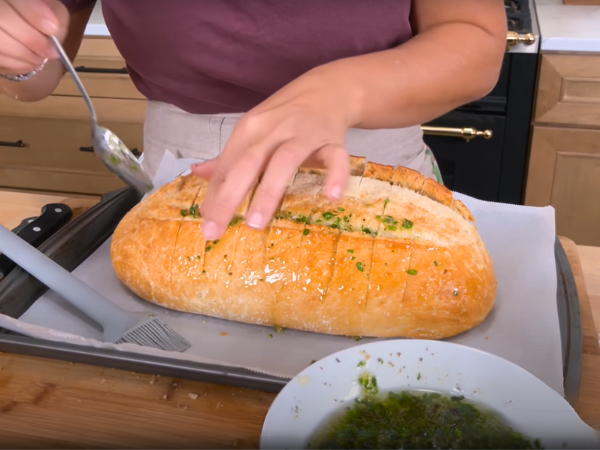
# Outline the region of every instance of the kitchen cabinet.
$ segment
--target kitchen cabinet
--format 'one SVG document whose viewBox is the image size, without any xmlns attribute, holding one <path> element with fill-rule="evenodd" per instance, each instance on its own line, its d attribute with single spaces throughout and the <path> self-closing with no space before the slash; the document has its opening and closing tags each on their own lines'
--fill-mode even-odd
<svg viewBox="0 0 600 450">
<path fill-rule="evenodd" d="M 99 195 L 124 186 L 123 182 L 108 170 L 92 151 L 90 116 L 85 104 L 70 75 L 66 73 L 59 85 L 51 96 L 39 102 L 23 103 L 0 95 L 0 188 L 4 188 L 62 193 Z M 143 128 L 146 105 L 145 99 L 135 87 L 128 74 L 124 61 L 110 37 L 85 37 L 74 65 L 93 102 L 100 124 L 114 131 L 136 154 L 143 151 Z"/>
<path fill-rule="evenodd" d="M 573 239 L 578 245 L 600 246 L 600 54 L 562 53 L 548 53 L 542 55 L 534 117 L 532 138 L 526 188 L 525 204 L 532 206 L 553 206 L 556 211 L 557 234 Z"/>
</svg>

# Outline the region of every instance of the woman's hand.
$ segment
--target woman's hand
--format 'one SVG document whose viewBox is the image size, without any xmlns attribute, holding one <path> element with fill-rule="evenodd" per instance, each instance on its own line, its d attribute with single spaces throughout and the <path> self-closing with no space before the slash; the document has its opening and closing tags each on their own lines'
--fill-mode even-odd
<svg viewBox="0 0 600 450">
<path fill-rule="evenodd" d="M 216 159 L 193 168 L 194 174 L 211 179 L 202 208 L 204 219 L 203 235 L 210 241 L 220 237 L 255 181 L 263 174 L 247 215 L 247 224 L 260 229 L 269 221 L 279 202 L 293 171 L 301 165 L 319 162 L 327 168 L 326 194 L 331 200 L 340 197 L 349 176 L 349 159 L 344 149 L 345 134 L 350 126 L 368 129 L 408 127 L 428 122 L 459 106 L 485 96 L 497 83 L 505 51 L 507 22 L 503 0 L 413 0 L 411 14 L 415 37 L 396 48 L 339 60 L 320 66 L 297 79 L 245 115 L 237 125 L 221 156 Z"/>
<path fill-rule="evenodd" d="M 349 157 L 344 148 L 346 132 L 353 123 L 350 106 L 352 95 L 344 88 L 344 84 L 332 82 L 317 69 L 299 78 L 244 115 L 237 124 L 221 155 L 214 160 L 194 166 L 191 172 L 210 181 L 202 207 L 203 221 L 203 235 L 208 240 L 214 240 L 222 235 L 239 206 L 262 174 L 246 216 L 246 223 L 253 228 L 263 229 L 275 212 L 294 172 L 299 166 L 325 167 L 327 171 L 324 193 L 331 201 L 340 198 L 345 188 L 349 175 Z"/>
<path fill-rule="evenodd" d="M 69 15 L 65 7 L 58 0 L 0 0 L 0 73 L 10 75 L 17 75 L 27 73 L 39 67 L 45 59 L 55 59 L 59 57 L 48 38 L 48 35 L 56 35 L 61 41 L 66 37 L 69 20 Z"/>
</svg>

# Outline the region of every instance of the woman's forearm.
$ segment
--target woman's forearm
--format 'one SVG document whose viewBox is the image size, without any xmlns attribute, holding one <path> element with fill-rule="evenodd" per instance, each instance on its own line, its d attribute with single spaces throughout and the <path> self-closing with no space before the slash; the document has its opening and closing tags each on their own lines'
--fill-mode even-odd
<svg viewBox="0 0 600 450">
<path fill-rule="evenodd" d="M 385 51 L 341 60 L 315 69 L 308 77 L 313 77 L 315 83 L 324 82 L 331 86 L 339 86 L 351 100 L 348 104 L 351 109 L 349 116 L 351 121 L 350 126 L 369 129 L 406 127 L 421 124 L 437 117 L 459 106 L 487 95 L 494 87 L 498 79 L 506 44 L 506 21 L 503 7 L 496 13 L 502 22 L 490 30 L 472 23 L 453 21 L 436 24 L 399 47 Z M 484 2 L 492 2 L 492 0 L 476 0 Z"/>
</svg>

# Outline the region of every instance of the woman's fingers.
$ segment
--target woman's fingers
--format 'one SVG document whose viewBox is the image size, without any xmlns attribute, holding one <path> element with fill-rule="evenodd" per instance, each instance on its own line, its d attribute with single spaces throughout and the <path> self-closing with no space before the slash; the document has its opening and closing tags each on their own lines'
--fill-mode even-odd
<svg viewBox="0 0 600 450">
<path fill-rule="evenodd" d="M 54 35 L 60 31 L 60 24 L 56 15 L 52 9 L 48 0 L 2 0 L 1 3 L 5 3 L 18 13 L 29 25 L 43 33 L 49 35 Z"/>
<path fill-rule="evenodd" d="M 348 153 L 342 146 L 335 144 L 327 144 L 315 153 L 315 157 L 322 162 L 327 171 L 324 189 L 326 197 L 331 201 L 339 200 L 342 196 L 346 188 L 350 174 L 350 159 Z"/>
<path fill-rule="evenodd" d="M 238 143 L 231 143 L 231 138 L 227 145 L 231 144 L 218 159 L 212 172 L 204 201 L 201 208 L 203 217 L 203 234 L 207 240 L 215 240 L 223 234 L 239 206 L 244 200 L 261 171 L 269 151 L 269 147 L 258 146 L 238 149 L 233 147 Z M 229 150 L 228 154 L 224 153 Z"/>
<path fill-rule="evenodd" d="M 210 180 L 212 177 L 218 162 L 218 156 L 217 158 L 201 163 L 194 164 L 191 168 L 191 173 L 205 180 Z"/>
<path fill-rule="evenodd" d="M 1 67 L 12 73 L 24 73 L 23 68 L 27 72 L 37 67 L 43 62 L 44 58 L 29 49 L 24 45 L 11 36 L 4 30 L 0 28 L 0 43 L 3 43 L 0 47 L 0 57 L 4 57 L 5 59 Z"/>
<path fill-rule="evenodd" d="M 260 229 L 264 228 L 271 219 L 277 208 L 282 198 L 290 179 L 302 162 L 306 159 L 306 155 L 310 152 L 310 148 L 298 141 L 292 140 L 281 144 L 274 153 L 270 160 L 261 180 L 255 192 L 246 218 L 246 222 L 250 227 Z"/>
</svg>

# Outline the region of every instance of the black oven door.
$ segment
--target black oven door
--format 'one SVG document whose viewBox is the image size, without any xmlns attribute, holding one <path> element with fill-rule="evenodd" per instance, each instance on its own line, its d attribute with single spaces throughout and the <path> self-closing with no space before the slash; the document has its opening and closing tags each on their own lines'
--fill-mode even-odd
<svg viewBox="0 0 600 450">
<path fill-rule="evenodd" d="M 488 114 L 453 111 L 425 125 L 425 127 L 434 129 L 425 132 L 424 140 L 431 149 L 438 162 L 444 183 L 450 190 L 468 195 L 482 200 L 493 201 L 498 201 L 500 182 L 505 121 L 505 117 Z M 490 131 L 492 135 L 489 139 L 480 136 L 467 140 L 459 135 L 458 130 L 471 129 L 483 132 Z M 432 135 L 440 132 L 451 135 Z"/>
</svg>

